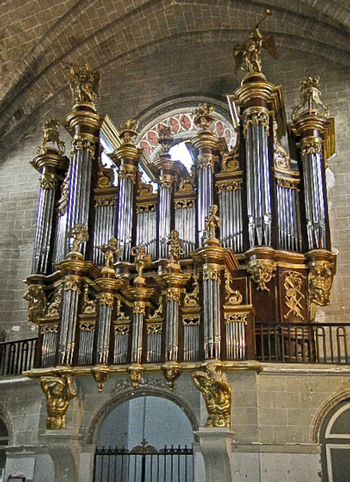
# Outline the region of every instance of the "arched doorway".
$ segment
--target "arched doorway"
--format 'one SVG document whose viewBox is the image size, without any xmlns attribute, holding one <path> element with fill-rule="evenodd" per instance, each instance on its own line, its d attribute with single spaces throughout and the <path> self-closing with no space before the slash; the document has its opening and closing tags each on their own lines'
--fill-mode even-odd
<svg viewBox="0 0 350 482">
<path fill-rule="evenodd" d="M 95 465 L 94 482 L 193 482 L 193 427 L 182 409 L 172 402 L 164 398 L 152 396 L 142 396 L 131 399 L 114 408 L 106 417 L 101 426 L 95 458 Z"/>
<path fill-rule="evenodd" d="M 3 420 L 0 417 L 0 482 L 4 482 L 4 476 L 6 460 L 6 447 L 8 444 L 8 432 L 7 427 Z"/>
<path fill-rule="evenodd" d="M 320 433 L 320 440 L 322 444 L 322 458 L 323 482 L 348 482 L 350 471 L 350 398 L 347 398 L 336 405 L 326 416 L 322 425 Z"/>
</svg>

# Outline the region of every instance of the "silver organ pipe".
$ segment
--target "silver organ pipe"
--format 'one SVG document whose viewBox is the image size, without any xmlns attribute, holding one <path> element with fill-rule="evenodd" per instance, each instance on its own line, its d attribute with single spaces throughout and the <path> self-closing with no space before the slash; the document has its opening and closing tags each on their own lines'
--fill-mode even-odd
<svg viewBox="0 0 350 482">
<path fill-rule="evenodd" d="M 51 324 L 44 325 L 41 327 L 42 341 L 41 364 L 44 367 L 51 366 L 55 365 L 56 350 L 57 342 L 57 336 L 58 326 L 55 322 Z"/>
<path fill-rule="evenodd" d="M 119 246 L 121 250 L 121 260 L 125 261 L 129 261 L 132 242 L 133 209 L 134 193 L 134 186 L 135 182 L 134 177 L 127 176 L 122 169 L 119 173 L 119 185 L 118 220 L 117 237 L 119 242 Z"/>
<path fill-rule="evenodd" d="M 249 226 L 249 244 L 251 248 L 257 245 L 271 245 L 271 226 L 272 214 L 271 197 L 270 174 L 268 143 L 269 127 L 269 120 L 268 111 L 261 109 L 246 110 L 245 115 L 245 119 L 244 130 L 246 141 L 247 191 L 247 203 Z"/>
<path fill-rule="evenodd" d="M 92 165 L 95 154 L 95 144 L 89 140 L 77 138 L 73 143 L 73 153 L 69 169 L 69 187 L 67 213 L 67 231 L 66 255 L 70 252 L 72 248 L 70 234 L 71 230 L 78 224 L 88 224 L 90 203 Z M 83 254 L 85 251 L 85 241 L 81 249 Z"/>
<path fill-rule="evenodd" d="M 158 236 L 159 236 L 158 240 L 159 258 L 167 258 L 168 250 L 167 242 L 170 234 L 171 228 L 171 202 L 172 184 L 173 176 L 162 175 L 161 177 L 160 175 L 161 181 L 159 192 L 158 211 L 159 215 L 158 222 L 159 227 Z"/>
<path fill-rule="evenodd" d="M 136 302 L 133 315 L 132 325 L 133 329 L 132 330 L 132 339 L 131 358 L 131 362 L 140 364 L 142 355 L 143 334 L 144 314 L 145 314 L 144 307 L 144 303 L 140 302 Z"/>
<path fill-rule="evenodd" d="M 183 257 L 187 258 L 191 257 L 189 253 L 195 249 L 196 236 L 195 225 L 196 227 L 195 217 L 196 213 L 195 206 L 195 199 L 175 199 L 174 210 L 175 208 L 175 228 L 178 232 L 183 245 L 184 253 Z"/>
<path fill-rule="evenodd" d="M 217 187 L 219 202 L 221 222 L 221 238 L 222 246 L 225 247 L 232 248 L 237 253 L 243 252 L 243 225 L 242 202 L 242 181 L 240 178 L 236 179 L 232 179 L 223 181 L 217 181 Z"/>
<path fill-rule="evenodd" d="M 129 324 L 121 325 L 123 324 L 114 324 L 114 349 L 113 364 L 123 364 L 127 363 L 128 357 L 129 331 L 130 332 Z"/>
<path fill-rule="evenodd" d="M 166 361 L 175 361 L 178 359 L 179 337 L 179 296 L 178 292 L 169 290 L 167 295 L 166 310 L 166 330 L 165 353 Z"/>
<path fill-rule="evenodd" d="M 56 192 L 58 184 L 56 178 L 46 175 L 42 175 L 40 182 L 40 187 L 36 223 L 36 229 L 34 243 L 32 265 L 32 273 L 47 273 L 48 269 L 48 260 L 51 249 L 51 237 L 53 225 L 55 205 Z"/>
<path fill-rule="evenodd" d="M 72 365 L 75 346 L 75 340 L 78 315 L 78 306 L 80 291 L 79 283 L 74 278 L 69 278 L 65 280 L 62 298 L 62 309 L 60 329 L 58 353 L 59 353 L 59 364 L 65 364 Z"/>
<path fill-rule="evenodd" d="M 200 315 L 183 315 L 184 335 L 184 361 L 195 361 L 199 359 L 199 352 L 200 340 L 199 336 L 200 320 Z"/>
<path fill-rule="evenodd" d="M 109 358 L 110 336 L 112 315 L 113 309 L 113 300 L 114 298 L 112 294 L 107 292 L 102 292 L 98 297 L 99 307 L 98 322 L 97 345 L 97 363 L 102 364 L 107 364 Z"/>
<path fill-rule="evenodd" d="M 98 248 L 108 243 L 108 241 L 116 236 L 115 229 L 117 222 L 117 201 L 116 197 L 96 197 L 95 202 L 95 217 L 94 226 L 93 249 L 92 257 L 93 261 L 96 265 L 101 266 L 104 264 L 104 257 L 103 252 Z"/>
<path fill-rule="evenodd" d="M 302 251 L 302 242 L 301 225 L 299 203 L 299 190 L 298 186 L 299 182 L 299 176 L 296 177 L 294 172 L 294 178 L 290 177 L 286 177 L 284 172 L 284 176 L 276 175 L 276 183 L 278 222 L 278 244 L 279 248 L 285 250 L 298 251 Z"/>
<path fill-rule="evenodd" d="M 220 358 L 221 352 L 221 336 L 220 315 L 221 311 L 220 304 L 220 266 L 211 263 L 203 265 L 203 314 L 204 336 L 204 350 L 206 359 L 213 358 Z"/>
</svg>

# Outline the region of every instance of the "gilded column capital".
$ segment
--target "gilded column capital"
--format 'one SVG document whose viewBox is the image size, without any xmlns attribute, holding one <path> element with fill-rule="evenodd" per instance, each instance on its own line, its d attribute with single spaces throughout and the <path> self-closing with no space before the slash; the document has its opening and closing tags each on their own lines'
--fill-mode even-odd
<svg viewBox="0 0 350 482">
<path fill-rule="evenodd" d="M 270 120 L 267 108 L 262 107 L 252 107 L 254 108 L 249 108 L 244 111 L 244 126 L 243 133 L 246 138 L 246 132 L 250 125 L 261 125 L 264 129 L 268 136 L 270 129 L 269 130 Z"/>
<path fill-rule="evenodd" d="M 40 188 L 44 190 L 55 190 L 58 188 L 59 184 L 60 177 L 56 174 L 47 173 L 43 173 L 40 178 L 39 180 L 40 184 Z"/>
</svg>

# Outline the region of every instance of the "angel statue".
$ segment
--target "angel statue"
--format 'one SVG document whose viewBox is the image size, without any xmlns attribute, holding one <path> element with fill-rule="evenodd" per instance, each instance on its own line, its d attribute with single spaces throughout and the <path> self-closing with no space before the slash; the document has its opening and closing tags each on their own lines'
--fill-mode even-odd
<svg viewBox="0 0 350 482">
<path fill-rule="evenodd" d="M 99 90 L 101 79 L 101 74 L 99 71 L 93 72 L 90 70 L 87 64 L 84 64 L 79 70 L 75 70 L 74 66 L 70 65 L 70 72 L 71 76 L 70 85 L 72 93 L 74 103 L 78 103 L 85 102 L 93 103 L 95 99 L 99 97 Z"/>
<path fill-rule="evenodd" d="M 280 58 L 279 57 L 276 46 L 274 35 L 270 34 L 265 37 L 263 37 L 259 29 L 259 26 L 266 17 L 272 13 L 267 9 L 265 15 L 251 31 L 249 35 L 249 40 L 242 44 L 235 46 L 233 50 L 234 64 L 235 62 L 234 72 L 235 74 L 241 69 L 247 73 L 262 72 L 261 54 L 261 50 L 264 49 L 268 51 L 270 55 L 276 59 Z"/>
<path fill-rule="evenodd" d="M 143 279 L 143 272 L 145 268 L 151 264 L 151 255 L 147 253 L 146 252 L 146 247 L 142 244 L 140 244 L 137 246 L 132 247 L 131 252 L 131 256 L 135 257 L 135 265 L 138 276 L 135 280 L 135 281 L 139 281 Z"/>
</svg>

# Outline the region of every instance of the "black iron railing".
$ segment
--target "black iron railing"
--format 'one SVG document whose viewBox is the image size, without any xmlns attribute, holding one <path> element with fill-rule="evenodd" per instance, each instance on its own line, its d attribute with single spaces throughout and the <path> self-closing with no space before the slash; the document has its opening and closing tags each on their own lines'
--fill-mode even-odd
<svg viewBox="0 0 350 482">
<path fill-rule="evenodd" d="M 257 357 L 258 361 L 273 362 L 304 363 L 350 364 L 350 359 L 349 355 L 350 349 L 350 324 L 314 323 L 280 323 L 256 322 L 255 329 L 256 335 Z"/>
<path fill-rule="evenodd" d="M 184 448 L 171 446 L 170 448 L 166 446 L 162 449 L 158 450 L 149 445 L 140 445 L 131 450 L 123 448 L 97 448 L 95 454 L 95 463 L 94 482 L 193 482 L 193 449 L 186 446 Z"/>
<path fill-rule="evenodd" d="M 20 375 L 23 371 L 33 369 L 37 344 L 37 338 L 27 339 L 0 343 L 0 376 L 5 376 Z"/>
</svg>

